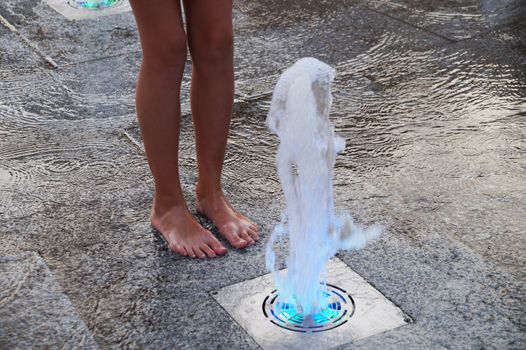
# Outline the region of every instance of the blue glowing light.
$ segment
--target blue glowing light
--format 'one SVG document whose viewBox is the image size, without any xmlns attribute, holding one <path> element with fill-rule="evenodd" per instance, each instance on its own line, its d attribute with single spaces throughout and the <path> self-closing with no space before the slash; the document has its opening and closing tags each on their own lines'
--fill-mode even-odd
<svg viewBox="0 0 526 350">
<path fill-rule="evenodd" d="M 283 321 L 301 325 L 305 321 L 304 317 L 296 308 L 294 304 L 285 302 L 278 301 L 275 308 L 276 312 L 275 314 L 273 309 L 272 314 L 278 319 L 283 322 Z M 312 318 L 317 325 L 322 325 L 328 323 L 337 318 L 340 314 L 340 310 L 342 309 L 340 301 L 336 301 L 328 304 L 327 308 L 322 309 L 321 311 L 312 315 Z M 326 295 L 330 296 L 327 292 Z"/>
<path fill-rule="evenodd" d="M 297 332 L 320 332 L 336 328 L 346 323 L 350 317 L 354 314 L 354 302 L 351 296 L 344 290 L 338 287 L 327 284 L 327 289 L 322 292 L 325 300 L 325 304 L 319 312 L 307 316 L 303 314 L 303 311 L 294 298 L 290 299 L 281 299 L 276 290 L 266 297 L 263 303 L 263 313 L 274 324 L 282 328 Z"/>
<path fill-rule="evenodd" d="M 75 0 L 75 3 L 80 7 L 90 9 L 101 9 L 111 7 L 116 5 L 121 0 Z"/>
</svg>

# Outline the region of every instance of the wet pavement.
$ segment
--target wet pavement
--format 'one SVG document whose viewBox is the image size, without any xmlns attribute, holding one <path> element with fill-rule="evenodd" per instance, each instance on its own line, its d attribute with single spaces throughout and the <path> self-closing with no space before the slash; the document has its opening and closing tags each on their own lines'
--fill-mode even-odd
<svg viewBox="0 0 526 350">
<path fill-rule="evenodd" d="M 0 14 L 17 32 L 4 23 L 0 28 L 0 348 L 36 346 L 95 348 L 213 348 L 254 349 L 258 345 L 214 300 L 208 292 L 265 274 L 264 245 L 284 205 L 272 158 L 278 141 L 264 127 L 271 91 L 280 73 L 300 57 L 313 55 L 336 68 L 332 115 L 338 133 L 348 141 L 346 151 L 336 159 L 335 204 L 349 209 L 361 223 L 380 222 L 387 234 L 361 251 L 337 255 L 414 320 L 412 324 L 351 343 L 341 348 L 366 349 L 478 348 L 517 349 L 526 348 L 526 255 L 525 250 L 526 170 L 526 4 L 522 1 L 415 1 L 403 0 L 381 1 L 235 1 L 236 53 L 236 103 L 224 175 L 224 188 L 234 204 L 262 227 L 263 241 L 245 251 L 230 250 L 225 258 L 202 261 L 191 260 L 171 254 L 147 223 L 153 185 L 143 152 L 134 112 L 135 77 L 140 60 L 140 49 L 132 13 L 69 22 L 44 3 L 27 0 L 6 0 L 0 4 Z M 188 102 L 189 60 L 182 92 L 181 182 L 190 204 L 194 209 L 195 156 Z M 21 37 L 25 37 L 59 66 L 55 69 Z M 203 217 L 198 219 L 207 227 L 214 229 Z M 35 331 L 20 332 L 21 325 Z"/>
</svg>

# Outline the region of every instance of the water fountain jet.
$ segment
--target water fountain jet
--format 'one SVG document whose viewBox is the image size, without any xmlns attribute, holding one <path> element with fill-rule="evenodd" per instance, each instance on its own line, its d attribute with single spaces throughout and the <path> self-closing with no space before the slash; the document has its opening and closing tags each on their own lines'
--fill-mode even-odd
<svg viewBox="0 0 526 350">
<path fill-rule="evenodd" d="M 276 158 L 278 173 L 286 200 L 286 206 L 281 222 L 275 228 L 267 245 L 266 266 L 273 274 L 280 299 L 296 304 L 296 309 L 302 310 L 303 315 L 316 315 L 327 309 L 329 300 L 326 296 L 326 286 L 320 278 L 329 259 L 342 249 L 359 249 L 380 233 L 380 228 L 375 226 L 365 229 L 355 223 L 349 212 L 336 215 L 334 208 L 332 178 L 336 155 L 345 149 L 345 141 L 334 133 L 334 128 L 329 118 L 329 113 L 332 101 L 331 86 L 334 76 L 334 70 L 328 65 L 314 58 L 302 58 L 281 75 L 275 87 L 267 120 L 268 128 L 279 137 L 280 143 Z M 275 245 L 282 242 L 285 237 L 289 238 L 288 255 L 286 259 L 287 271 L 276 271 L 276 254 L 274 250 Z"/>
<path fill-rule="evenodd" d="M 411 319 L 360 276 L 334 255 L 339 249 L 359 249 L 381 232 L 377 225 L 366 229 L 355 223 L 349 212 L 335 213 L 332 192 L 332 174 L 336 155 L 345 148 L 344 140 L 336 136 L 329 118 L 329 112 L 332 100 L 330 90 L 334 72 L 331 67 L 313 58 L 305 58 L 300 60 L 282 74 L 275 88 L 267 121 L 268 126 L 281 139 L 276 160 L 286 202 L 281 222 L 276 225 L 267 246 L 266 264 L 271 273 L 212 291 L 211 295 L 264 350 L 288 349 L 327 349 L 380 333 L 407 324 Z M 273 249 L 279 244 L 283 245 L 288 238 L 287 270 L 277 271 L 278 255 L 284 249 Z"/>
</svg>

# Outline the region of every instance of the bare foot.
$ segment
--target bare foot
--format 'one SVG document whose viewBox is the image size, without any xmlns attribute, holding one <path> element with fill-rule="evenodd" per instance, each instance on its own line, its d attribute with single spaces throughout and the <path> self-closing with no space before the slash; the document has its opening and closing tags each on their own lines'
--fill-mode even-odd
<svg viewBox="0 0 526 350">
<path fill-rule="evenodd" d="M 198 212 L 208 217 L 216 226 L 224 238 L 228 240 L 231 245 L 237 248 L 244 248 L 256 242 L 259 238 L 259 227 L 234 209 L 221 191 L 209 194 L 201 194 L 197 188 L 196 193 L 196 204 Z"/>
<path fill-rule="evenodd" d="M 225 254 L 227 250 L 209 231 L 205 229 L 199 224 L 188 210 L 187 207 L 173 206 L 166 209 L 160 209 L 161 205 L 156 205 L 154 200 L 154 203 L 150 219 L 152 226 L 162 234 L 167 242 L 171 250 L 181 255 L 186 256 L 202 258 L 208 257 L 212 258 L 216 256 Z"/>
</svg>

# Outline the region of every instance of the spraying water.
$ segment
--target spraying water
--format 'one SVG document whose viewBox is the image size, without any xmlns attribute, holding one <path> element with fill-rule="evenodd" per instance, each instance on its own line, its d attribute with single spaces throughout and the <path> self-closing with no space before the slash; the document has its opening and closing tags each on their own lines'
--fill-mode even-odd
<svg viewBox="0 0 526 350">
<path fill-rule="evenodd" d="M 332 176 L 336 155 L 344 149 L 345 141 L 334 134 L 333 126 L 329 119 L 329 112 L 332 101 L 331 86 L 334 76 L 334 70 L 328 65 L 314 58 L 302 58 L 281 75 L 274 89 L 270 110 L 267 119 L 267 125 L 280 139 L 276 162 L 279 176 L 285 196 L 286 204 L 281 223 L 276 226 L 267 245 L 266 266 L 272 272 L 279 295 L 295 303 L 305 315 L 310 315 L 327 307 L 323 292 L 325 287 L 319 279 L 329 259 L 340 249 L 358 249 L 364 246 L 367 241 L 377 236 L 380 232 L 379 226 L 374 226 L 366 230 L 355 223 L 349 213 L 335 215 L 332 191 Z M 288 235 L 289 241 L 289 254 L 286 260 L 288 272 L 279 272 L 276 268 L 276 256 L 273 245 L 282 242 Z"/>
</svg>

